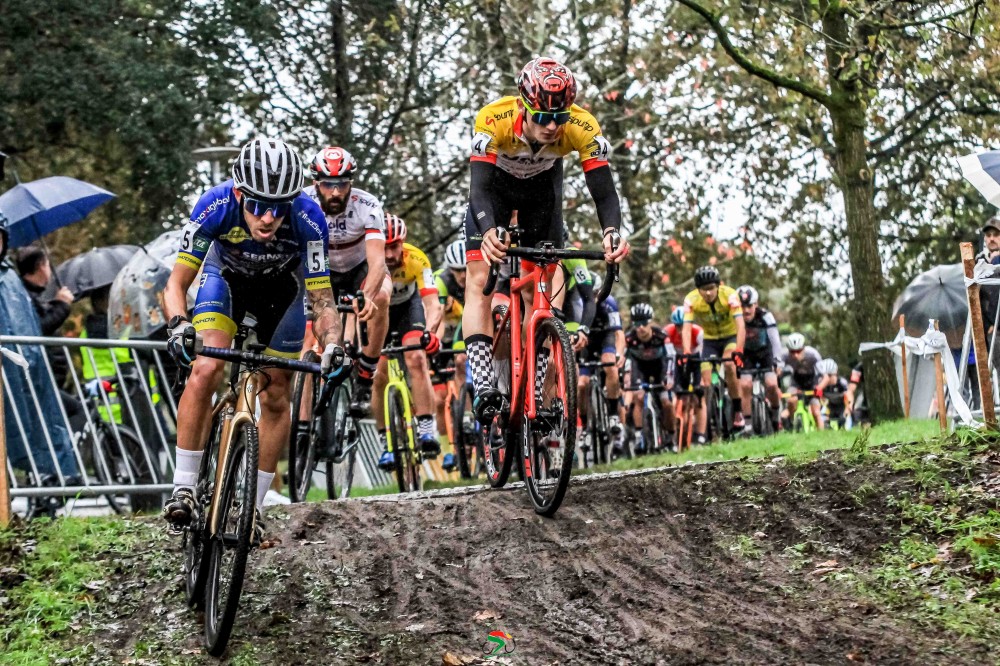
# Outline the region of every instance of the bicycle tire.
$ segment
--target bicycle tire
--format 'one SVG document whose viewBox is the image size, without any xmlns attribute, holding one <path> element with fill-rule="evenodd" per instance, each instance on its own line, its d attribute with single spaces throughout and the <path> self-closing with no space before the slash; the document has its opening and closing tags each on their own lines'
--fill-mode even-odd
<svg viewBox="0 0 1000 666">
<path fill-rule="evenodd" d="M 759 395 L 752 397 L 752 420 L 754 432 L 762 436 L 769 436 L 773 434 L 773 429 L 766 401 Z"/>
<path fill-rule="evenodd" d="M 88 437 L 92 442 L 91 447 L 94 473 L 99 485 L 112 485 L 114 481 L 114 475 L 109 464 L 108 455 L 105 451 L 105 446 L 103 430 L 104 425 L 96 425 L 98 432 L 89 432 Z M 122 515 L 127 511 L 114 493 L 108 493 L 103 496 L 115 514 Z"/>
<path fill-rule="evenodd" d="M 656 411 L 655 403 L 659 398 L 651 397 L 649 406 L 644 406 L 643 412 L 642 433 L 647 455 L 651 455 L 659 452 L 662 448 L 662 442 L 659 431 L 658 415 Z"/>
<path fill-rule="evenodd" d="M 546 317 L 540 321 L 535 332 L 537 349 L 544 349 L 547 343 L 550 354 L 545 373 L 556 372 L 553 394 L 549 400 L 544 396 L 538 407 L 539 415 L 533 420 L 522 418 L 522 458 L 525 484 L 536 514 L 550 517 L 555 514 L 564 499 L 572 471 L 573 457 L 576 441 L 577 403 L 576 392 L 576 364 L 568 333 L 561 321 L 553 317 Z M 559 429 L 559 444 L 554 447 L 550 444 L 551 435 Z M 563 384 L 563 392 L 559 387 L 560 379 Z M 534 390 L 529 382 L 527 390 Z M 539 418 L 545 410 L 545 418 Z"/>
<path fill-rule="evenodd" d="M 412 492 L 421 490 L 421 482 L 419 472 L 419 460 L 415 460 L 415 453 L 410 444 L 410 435 L 412 431 L 412 424 L 407 424 L 405 420 L 405 411 L 403 407 L 402 397 L 398 389 L 391 387 L 388 393 L 387 403 L 389 407 L 387 424 L 392 443 L 394 458 L 394 466 L 399 492 Z"/>
<path fill-rule="evenodd" d="M 469 454 L 468 444 L 464 430 L 464 420 L 468 397 L 471 392 L 468 384 L 464 384 L 450 404 L 451 412 L 451 419 L 453 439 L 452 444 L 455 455 L 459 473 L 461 478 L 466 479 L 472 478 L 472 467 Z"/>
<path fill-rule="evenodd" d="M 220 657 L 225 652 L 233 627 L 244 583 L 244 577 L 251 543 L 256 501 L 257 472 L 259 463 L 258 434 L 256 427 L 250 423 L 245 422 L 239 425 L 229 452 L 218 503 L 221 514 L 218 518 L 219 533 L 212 537 L 213 542 L 206 585 L 205 626 L 205 646 L 211 656 Z M 227 555 L 232 555 L 232 562 L 228 572 L 222 572 L 222 560 Z"/>
<path fill-rule="evenodd" d="M 721 431 L 723 439 L 727 441 L 732 440 L 737 433 L 733 427 L 733 418 L 734 414 L 732 398 L 730 397 L 727 389 L 722 388 L 722 398 L 720 404 L 720 415 L 722 427 Z"/>
<path fill-rule="evenodd" d="M 608 421 L 605 412 L 606 407 L 597 376 L 592 376 L 588 384 L 588 392 L 589 396 L 588 405 L 588 428 L 591 438 L 591 449 L 595 464 L 610 464 L 608 433 Z"/>
<path fill-rule="evenodd" d="M 345 382 L 336 388 L 327 411 L 321 418 L 321 436 L 324 441 L 334 441 L 337 454 L 343 458 L 338 461 L 328 459 L 325 463 L 325 482 L 328 499 L 341 499 L 349 497 L 352 488 L 357 455 L 356 441 L 359 436 L 357 421 L 350 415 L 351 391 L 350 383 Z M 342 454 L 349 446 L 350 450 L 346 455 Z M 338 477 L 340 481 L 340 489 L 337 488 Z"/>
<path fill-rule="evenodd" d="M 218 441 L 221 425 L 220 418 L 215 418 L 213 422 L 210 436 L 199 469 L 198 481 L 195 490 L 196 505 L 197 509 L 192 524 L 186 528 L 183 544 L 185 555 L 183 567 L 187 602 L 190 607 L 199 611 L 203 610 L 205 603 L 205 590 L 210 556 L 212 543 L 207 537 L 205 519 L 215 483 L 217 456 L 220 447 Z"/>
<path fill-rule="evenodd" d="M 317 378 L 298 371 L 293 381 L 291 408 L 291 426 L 289 436 L 288 461 L 288 489 L 291 503 L 305 502 L 312 483 L 312 471 L 316 467 L 319 430 L 316 417 L 313 410 L 320 388 Z M 305 362 L 318 363 L 320 359 L 316 353 L 310 350 L 302 357 Z M 303 403 L 308 406 L 309 419 L 300 418 Z M 307 377 L 312 379 L 310 390 L 306 394 L 305 387 Z"/>
<path fill-rule="evenodd" d="M 508 481 L 513 465 L 513 460 L 518 457 L 516 439 L 513 424 L 509 423 L 510 410 L 501 410 L 490 423 L 480 424 L 479 431 L 480 448 L 483 452 L 487 483 L 494 489 L 503 487 Z M 503 349 L 507 352 L 501 357 L 493 355 L 493 366 L 498 387 L 508 402 L 511 398 L 511 385 L 513 378 L 511 358 L 510 319 L 503 319 L 507 306 L 499 306 L 493 310 L 494 320 L 504 321 L 503 326 L 495 330 L 493 350 Z"/>
<path fill-rule="evenodd" d="M 129 485 L 150 484 L 156 482 L 156 475 L 145 455 L 143 446 L 136 432 L 125 426 L 117 426 L 117 438 L 110 424 L 99 424 L 97 428 L 95 451 L 95 472 L 101 482 L 108 485 Z M 121 494 L 107 493 L 105 497 L 112 509 L 118 514 L 157 511 L 162 507 L 162 498 L 155 494 L 127 493 Z"/>
</svg>

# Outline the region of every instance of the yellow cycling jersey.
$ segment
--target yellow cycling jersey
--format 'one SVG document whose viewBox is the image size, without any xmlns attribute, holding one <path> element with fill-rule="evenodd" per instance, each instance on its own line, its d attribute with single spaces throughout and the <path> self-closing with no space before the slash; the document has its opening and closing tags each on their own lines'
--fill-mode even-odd
<svg viewBox="0 0 1000 666">
<path fill-rule="evenodd" d="M 433 276 L 430 263 L 424 252 L 409 243 L 404 243 L 402 255 L 402 265 L 391 272 L 392 290 L 390 305 L 402 304 L 411 298 L 415 290 L 419 290 L 421 297 L 438 293 Z"/>
<path fill-rule="evenodd" d="M 508 96 L 491 103 L 481 109 L 476 117 L 472 147 L 471 161 L 488 161 L 516 178 L 530 178 L 550 169 L 557 160 L 574 151 L 579 152 L 585 172 L 608 164 L 611 148 L 610 143 L 602 136 L 600 127 L 592 114 L 575 104 L 570 109 L 570 120 L 560 128 L 560 133 L 555 143 L 543 145 L 535 152 L 523 134 L 524 112 L 518 105 L 518 97 Z"/>
<path fill-rule="evenodd" d="M 737 290 L 725 285 L 720 285 L 715 303 L 707 303 L 696 288 L 684 298 L 684 321 L 695 323 L 704 329 L 704 339 L 713 340 L 731 337 L 737 334 L 736 317 L 742 318 L 742 309 Z"/>
</svg>

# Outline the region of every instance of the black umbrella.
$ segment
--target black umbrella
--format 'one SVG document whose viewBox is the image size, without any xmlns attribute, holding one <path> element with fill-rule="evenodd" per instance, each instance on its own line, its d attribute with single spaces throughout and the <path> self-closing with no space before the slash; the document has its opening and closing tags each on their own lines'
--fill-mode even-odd
<svg viewBox="0 0 1000 666">
<path fill-rule="evenodd" d="M 966 324 L 968 315 L 967 293 L 964 281 L 965 274 L 962 263 L 937 266 L 917 276 L 903 291 L 894 303 L 894 321 L 900 314 L 905 315 L 908 334 L 921 336 L 927 329 L 929 318 L 938 320 L 940 330 L 947 333 L 962 332 Z"/>
<path fill-rule="evenodd" d="M 100 248 L 96 248 L 68 260 L 59 265 L 55 271 L 60 282 L 71 290 L 78 299 L 92 290 L 111 285 L 119 271 L 140 248 L 133 245 L 116 245 Z"/>
</svg>

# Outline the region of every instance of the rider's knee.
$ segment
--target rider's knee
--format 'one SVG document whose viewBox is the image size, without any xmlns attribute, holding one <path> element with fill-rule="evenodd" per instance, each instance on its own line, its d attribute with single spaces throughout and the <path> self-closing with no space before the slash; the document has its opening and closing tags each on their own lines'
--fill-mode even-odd
<svg viewBox="0 0 1000 666">
<path fill-rule="evenodd" d="M 187 382 L 188 385 L 193 387 L 197 392 L 209 391 L 213 393 L 221 381 L 224 370 L 225 362 L 222 360 L 202 356 L 197 359 L 192 368 L 191 374 Z"/>
<path fill-rule="evenodd" d="M 410 370 L 411 374 L 419 372 L 428 372 L 428 367 L 426 353 L 421 350 L 408 352 L 404 356 L 407 368 Z"/>
</svg>

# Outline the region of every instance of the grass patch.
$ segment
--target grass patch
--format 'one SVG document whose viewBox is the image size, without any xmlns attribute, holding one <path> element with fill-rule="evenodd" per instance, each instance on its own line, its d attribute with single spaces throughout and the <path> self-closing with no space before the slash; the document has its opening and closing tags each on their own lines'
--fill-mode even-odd
<svg viewBox="0 0 1000 666">
<path fill-rule="evenodd" d="M 721 545 L 730 552 L 742 559 L 746 559 L 755 560 L 760 558 L 762 553 L 760 546 L 753 537 L 745 534 L 741 534 L 729 539 L 723 540 Z"/>
<path fill-rule="evenodd" d="M 696 447 L 678 454 L 666 453 L 635 458 L 631 460 L 619 460 L 610 465 L 598 466 L 588 469 L 587 473 L 683 464 L 687 462 L 705 462 L 785 456 L 796 458 L 807 458 L 820 451 L 852 447 L 860 436 L 868 438 L 863 440 L 865 447 L 901 442 L 908 442 L 934 437 L 939 433 L 938 421 L 928 420 L 899 420 L 875 426 L 865 431 L 854 429 L 850 431 L 825 430 L 807 434 L 783 432 L 772 437 L 744 439 L 701 447 Z"/>
<path fill-rule="evenodd" d="M 103 519 L 38 520 L 22 528 L 0 531 L 0 552 L 7 567 L 0 595 L 7 598 L 0 605 L 0 644 L 5 645 L 0 657 L 0 663 L 13 666 L 32 666 L 53 663 L 57 659 L 85 656 L 87 647 L 63 648 L 59 639 L 79 630 L 75 618 L 89 609 L 113 573 L 107 565 L 105 555 L 129 552 L 140 537 L 140 527 L 123 519 Z"/>
<path fill-rule="evenodd" d="M 1000 612 L 1000 512 L 975 482 L 989 456 L 996 456 L 997 441 L 989 435 L 975 431 L 960 431 L 950 436 L 926 439 L 909 446 L 899 446 L 871 452 L 868 458 L 894 472 L 904 472 L 909 480 L 897 486 L 884 502 L 900 516 L 899 539 L 881 548 L 875 561 L 831 575 L 832 579 L 844 581 L 891 612 L 923 626 L 941 628 L 963 636 L 994 641 L 1000 638 L 1000 624 L 995 620 Z M 858 504 L 884 490 L 866 482 L 853 493 Z"/>
</svg>

